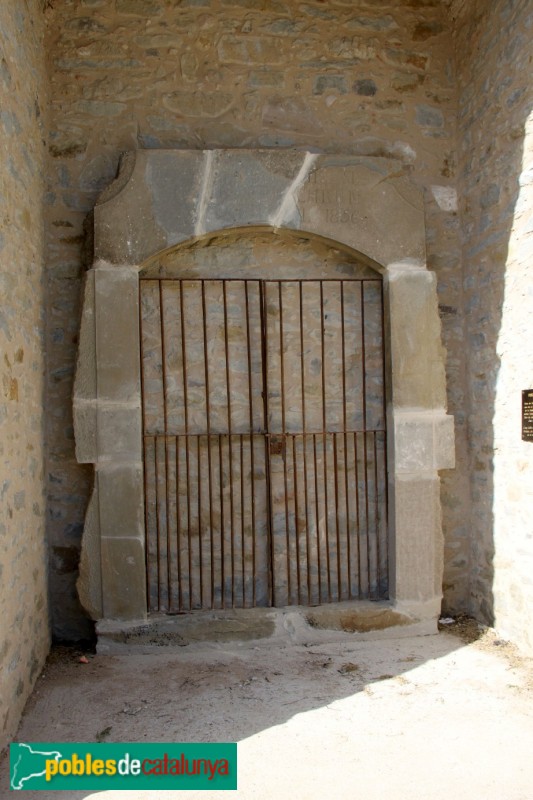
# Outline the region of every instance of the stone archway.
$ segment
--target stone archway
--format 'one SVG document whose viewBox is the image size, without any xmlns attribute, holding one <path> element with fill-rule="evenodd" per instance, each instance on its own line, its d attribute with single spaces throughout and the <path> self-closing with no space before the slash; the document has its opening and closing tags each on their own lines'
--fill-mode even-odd
<svg viewBox="0 0 533 800">
<path fill-rule="evenodd" d="M 343 156 L 322 156 L 294 151 L 141 151 L 126 158 L 118 180 L 105 192 L 95 209 L 95 264 L 87 275 L 74 400 L 75 435 L 78 461 L 95 464 L 95 485 L 86 519 L 79 587 L 82 603 L 95 619 L 142 620 L 147 614 L 145 567 L 139 316 L 139 271 L 156 254 L 190 240 L 206 239 L 222 231 L 261 228 L 304 232 L 351 251 L 383 274 L 391 388 L 387 407 L 389 468 L 390 524 L 392 532 L 390 593 L 394 606 L 414 621 L 435 626 L 441 599 L 442 547 L 438 470 L 454 466 L 453 420 L 446 412 L 444 362 L 437 305 L 435 276 L 426 270 L 422 198 L 418 190 L 386 160 Z"/>
</svg>

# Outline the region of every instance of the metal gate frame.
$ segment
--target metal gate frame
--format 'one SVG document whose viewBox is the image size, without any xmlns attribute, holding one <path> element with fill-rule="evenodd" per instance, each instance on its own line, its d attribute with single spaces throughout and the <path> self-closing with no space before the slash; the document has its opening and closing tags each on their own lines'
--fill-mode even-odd
<svg viewBox="0 0 533 800">
<path fill-rule="evenodd" d="M 140 295 L 146 283 L 158 284 L 164 419 L 164 431 L 147 432 L 144 385 L 144 366 L 141 371 L 143 434 L 147 587 L 150 611 L 190 611 L 196 609 L 256 606 L 255 575 L 256 541 L 255 494 L 252 476 L 253 584 L 251 603 L 247 602 L 244 587 L 244 557 L 242 598 L 236 597 L 233 549 L 234 508 L 233 503 L 233 438 L 239 436 L 241 519 L 244 519 L 243 460 L 243 437 L 250 439 L 251 474 L 254 475 L 255 436 L 264 439 L 268 554 L 268 605 L 277 606 L 274 562 L 272 477 L 274 457 L 282 456 L 283 464 L 288 601 L 281 605 L 302 604 L 312 605 L 347 599 L 384 599 L 388 598 L 387 487 L 387 455 L 385 403 L 386 391 L 383 287 L 381 278 L 264 279 L 250 278 L 181 279 L 162 277 L 140 279 Z M 171 444 L 174 440 L 176 463 L 180 438 L 184 438 L 186 454 L 189 576 L 191 581 L 190 461 L 195 450 L 198 466 L 198 523 L 201 528 L 202 503 L 200 449 L 202 438 L 207 445 L 209 510 L 211 539 L 210 565 L 211 593 L 210 601 L 205 606 L 200 579 L 200 604 L 192 602 L 192 589 L 184 602 L 180 576 L 177 603 L 172 600 L 169 504 L 169 469 Z M 230 358 L 229 354 L 227 288 L 231 284 L 243 284 L 245 300 L 250 430 L 247 434 L 233 432 L 232 426 Z M 184 315 L 184 288 L 187 283 L 201 286 L 206 418 L 206 430 L 202 433 L 190 433 L 187 373 L 186 330 Z M 218 452 L 219 469 L 222 475 L 222 439 L 228 441 L 230 482 L 232 568 L 231 601 L 222 587 L 220 598 L 215 597 L 213 558 L 213 523 L 212 468 Z M 213 432 L 210 421 L 210 373 L 207 354 L 206 284 L 221 283 L 223 290 L 224 344 L 228 419 L 227 433 Z M 163 308 L 163 287 L 167 280 L 179 285 L 179 294 L 185 430 L 180 433 L 169 433 L 168 424 L 165 323 Z M 343 421 L 342 431 L 327 430 L 326 397 L 324 284 L 338 284 L 340 292 L 341 324 Z M 320 325 L 322 430 L 308 430 L 306 418 L 303 307 L 303 285 L 312 283 L 320 286 Z M 283 313 L 283 285 L 298 285 L 299 301 L 302 430 L 295 433 L 287 430 L 286 416 Z M 345 289 L 347 283 L 358 283 L 360 288 L 363 400 L 363 417 L 365 424 L 362 430 L 350 429 L 347 424 Z M 365 284 L 380 283 L 381 344 L 383 425 L 369 430 L 366 425 Z M 317 520 L 319 499 L 317 451 L 322 460 L 325 500 L 325 525 L 327 590 L 322 591 L 320 543 L 316 544 L 319 570 L 318 597 L 312 597 L 309 563 L 310 544 L 308 466 L 309 448 L 311 452 Z M 266 305 L 269 285 L 277 286 L 279 313 L 279 347 L 281 386 L 281 430 L 271 430 L 269 424 L 269 336 Z M 254 430 L 252 387 L 250 312 L 250 283 L 258 286 L 261 325 L 261 348 L 263 423 L 261 430 Z M 302 437 L 307 575 L 302 584 L 300 553 L 296 447 L 298 435 Z M 335 540 L 336 552 L 337 593 L 332 592 L 330 553 L 331 546 L 329 525 L 327 437 L 331 437 L 333 459 L 335 524 L 331 537 Z M 291 548 L 289 533 L 289 470 L 287 462 L 292 458 L 296 537 L 296 598 L 291 590 Z M 343 493 L 346 509 L 346 541 L 348 557 L 348 592 L 341 597 L 341 549 L 339 519 L 339 493 Z M 161 522 L 158 506 L 158 446 L 164 449 L 166 523 Z M 150 569 L 150 534 L 157 536 L 157 603 L 151 602 Z M 150 520 L 149 453 L 153 441 L 155 456 L 155 532 Z M 371 587 L 371 547 L 368 521 L 371 503 L 375 504 L 376 536 L 373 544 L 377 578 Z M 361 585 L 361 548 L 359 537 L 363 516 L 366 521 L 366 564 L 368 583 L 366 592 Z M 161 598 L 159 568 L 165 538 L 167 553 L 167 598 Z M 382 475 L 384 494 L 382 509 L 378 508 L 378 442 L 383 444 Z M 350 488 L 355 494 L 357 536 L 352 543 L 349 531 L 350 505 Z M 355 462 L 355 485 L 350 487 L 348 481 L 348 445 L 352 436 Z M 357 550 L 357 587 L 354 592 L 349 572 L 352 546 Z M 365 497 L 359 497 L 358 448 L 363 451 Z M 374 490 L 373 499 L 369 497 L 367 467 L 372 454 Z M 142 365 L 144 356 L 142 303 L 138 303 Z M 339 487 L 339 452 L 344 452 L 344 486 Z M 202 567 L 202 535 L 200 530 L 198 544 L 201 575 Z M 222 535 L 222 584 L 224 580 L 224 539 Z M 379 523 L 385 526 L 385 536 L 380 536 Z M 244 554 L 244 529 L 241 523 L 242 549 Z M 166 537 L 160 532 L 166 525 Z"/>
</svg>

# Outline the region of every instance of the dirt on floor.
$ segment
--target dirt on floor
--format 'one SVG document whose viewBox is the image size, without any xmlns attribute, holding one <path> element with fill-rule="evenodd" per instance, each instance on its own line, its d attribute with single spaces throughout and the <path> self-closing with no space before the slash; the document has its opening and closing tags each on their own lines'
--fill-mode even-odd
<svg viewBox="0 0 533 800">
<path fill-rule="evenodd" d="M 319 798 L 381 800 L 529 800 L 533 795 L 533 666 L 513 646 L 466 616 L 440 626 L 440 634 L 425 637 L 303 645 L 267 646 L 255 643 L 189 648 L 174 654 L 101 656 L 67 647 L 55 647 L 25 712 L 16 741 L 47 742 L 238 742 L 238 790 L 232 796 L 249 800 L 314 800 Z M 227 792 L 149 791 L 95 793 L 87 791 L 25 791 L 24 798 L 74 800 L 85 798 L 138 800 L 229 797 Z M 6 755 L 0 771 L 0 798 L 9 798 Z"/>
</svg>

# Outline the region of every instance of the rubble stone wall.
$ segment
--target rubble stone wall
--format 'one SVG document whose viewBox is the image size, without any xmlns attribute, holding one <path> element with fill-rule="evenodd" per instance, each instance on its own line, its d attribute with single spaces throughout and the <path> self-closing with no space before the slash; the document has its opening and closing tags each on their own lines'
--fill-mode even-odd
<svg viewBox="0 0 533 800">
<path fill-rule="evenodd" d="M 533 273 L 531 235 L 531 210 L 533 202 L 533 136 L 531 71 L 533 62 L 533 8 L 528 0 L 475 1 L 455 5 L 457 35 L 455 46 L 458 69 L 459 108 L 458 129 L 460 143 L 458 184 L 463 222 L 464 283 L 470 443 L 472 574 L 472 611 L 526 649 L 533 650 L 533 634 L 530 622 L 533 610 L 533 527 L 530 513 L 533 506 L 533 443 L 521 441 L 521 392 L 533 388 L 533 340 L 530 329 L 533 294 Z"/>
<path fill-rule="evenodd" d="M 0 29 L 2 33 L 0 53 L 0 138 L 2 154 L 0 162 L 0 558 L 0 750 L 15 733 L 19 718 L 48 652 L 49 640 L 45 530 L 43 454 L 43 390 L 44 356 L 42 277 L 43 271 L 42 197 L 43 193 L 44 121 L 47 106 L 43 44 L 42 3 L 6 0 L 0 4 Z"/>
</svg>

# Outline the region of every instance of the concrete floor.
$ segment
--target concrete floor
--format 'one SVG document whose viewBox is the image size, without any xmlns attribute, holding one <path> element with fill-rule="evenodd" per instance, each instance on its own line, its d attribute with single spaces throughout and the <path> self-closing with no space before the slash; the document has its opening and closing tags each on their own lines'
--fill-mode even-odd
<svg viewBox="0 0 533 800">
<path fill-rule="evenodd" d="M 152 655 L 88 656 L 89 664 L 79 662 L 79 653 L 65 649 L 55 651 L 29 703 L 18 734 L 17 741 L 97 741 L 123 742 L 152 741 L 238 741 L 239 788 L 232 796 L 249 800 L 330 800 L 381 800 L 529 800 L 533 795 L 533 666 L 488 630 L 468 644 L 476 630 L 471 622 L 433 636 L 375 641 L 339 641 L 328 644 L 269 646 L 246 643 L 212 647 L 183 648 L 179 653 Z M 39 800 L 96 798 L 100 800 L 140 800 L 229 797 L 227 792 L 84 792 L 25 791 L 24 798 Z M 0 766 L 0 798 L 14 797 L 8 789 L 6 756 Z"/>
</svg>

